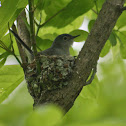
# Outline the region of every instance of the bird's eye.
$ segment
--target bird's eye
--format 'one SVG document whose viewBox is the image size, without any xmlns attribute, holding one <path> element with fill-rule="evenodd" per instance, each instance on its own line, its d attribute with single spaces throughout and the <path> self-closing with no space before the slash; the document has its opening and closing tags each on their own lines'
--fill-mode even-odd
<svg viewBox="0 0 126 126">
<path fill-rule="evenodd" d="M 64 35 L 63 40 L 67 40 L 68 38 L 69 37 L 65 36 Z"/>
</svg>

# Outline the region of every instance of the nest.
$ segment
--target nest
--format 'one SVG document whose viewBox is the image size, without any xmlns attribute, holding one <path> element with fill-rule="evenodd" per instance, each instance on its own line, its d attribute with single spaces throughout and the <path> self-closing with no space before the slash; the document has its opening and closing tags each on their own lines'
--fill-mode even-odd
<svg viewBox="0 0 126 126">
<path fill-rule="evenodd" d="M 41 66 L 41 70 L 40 74 L 37 74 L 36 69 L 36 65 L 35 61 L 28 65 L 26 70 L 25 72 L 25 76 L 28 86 L 29 91 L 32 96 L 40 98 L 39 97 L 43 91 L 52 90 L 60 89 L 67 85 L 68 84 L 68 80 L 70 79 L 73 68 L 75 64 L 75 58 L 71 56 L 46 56 L 42 55 L 40 56 L 39 57 L 40 64 Z"/>
</svg>

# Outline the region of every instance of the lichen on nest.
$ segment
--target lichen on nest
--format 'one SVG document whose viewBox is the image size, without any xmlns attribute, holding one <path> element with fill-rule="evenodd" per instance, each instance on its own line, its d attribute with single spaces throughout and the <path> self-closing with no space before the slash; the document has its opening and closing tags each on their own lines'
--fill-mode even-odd
<svg viewBox="0 0 126 126">
<path fill-rule="evenodd" d="M 39 75 L 36 74 L 36 65 L 35 61 L 28 65 L 26 70 L 25 73 L 25 77 L 28 84 L 28 88 L 30 93 L 33 97 L 39 97 L 42 91 L 49 90 L 54 90 L 62 87 L 67 85 L 68 83 L 68 79 L 70 78 L 73 68 L 75 64 L 75 57 L 69 56 L 48 56 L 40 55 L 39 58 L 40 63 L 41 67 L 41 71 Z"/>
</svg>

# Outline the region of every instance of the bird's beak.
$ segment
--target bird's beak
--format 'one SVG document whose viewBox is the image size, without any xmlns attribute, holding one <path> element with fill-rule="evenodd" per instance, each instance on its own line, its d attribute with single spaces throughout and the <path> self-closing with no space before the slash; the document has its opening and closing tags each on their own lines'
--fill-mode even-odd
<svg viewBox="0 0 126 126">
<path fill-rule="evenodd" d="M 73 39 L 77 37 L 81 35 L 75 35 L 77 36 L 72 36 L 72 40 Z"/>
</svg>

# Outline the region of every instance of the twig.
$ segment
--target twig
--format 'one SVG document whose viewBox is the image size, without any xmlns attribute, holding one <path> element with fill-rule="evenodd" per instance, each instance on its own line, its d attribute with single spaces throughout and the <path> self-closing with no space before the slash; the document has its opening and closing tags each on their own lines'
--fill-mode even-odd
<svg viewBox="0 0 126 126">
<path fill-rule="evenodd" d="M 38 35 L 39 29 L 41 27 L 39 27 L 41 23 L 41 21 L 42 13 L 40 11 L 40 19 L 39 24 L 37 28 L 36 37 Z M 36 23 L 37 23 L 37 22 L 36 21 Z"/>
<path fill-rule="evenodd" d="M 90 78 L 86 83 L 84 86 L 91 84 L 94 78 L 97 71 L 97 68 L 96 65 L 94 69 L 93 67 L 93 72 Z"/>
<path fill-rule="evenodd" d="M 12 52 L 13 55 L 21 66 L 22 66 L 22 63 L 21 62 L 15 54 L 14 48 L 13 45 L 12 36 L 11 38 L 10 29 L 9 32 L 11 42 Z M 8 23 L 8 28 L 10 28 L 9 25 Z"/>
<path fill-rule="evenodd" d="M 3 46 L 0 46 L 2 48 L 7 51 L 15 57 L 20 65 L 22 66 L 22 64 L 18 58 L 15 54 L 14 52 L 9 49 L 8 48 L 0 39 L 0 44 Z"/>
<path fill-rule="evenodd" d="M 40 51 L 42 51 L 41 48 L 39 48 L 36 44 L 37 49 Z"/>
<path fill-rule="evenodd" d="M 0 39 L 0 43 L 3 48 L 4 49 L 9 52 L 11 52 L 10 48 L 9 50 L 8 48 Z"/>
<path fill-rule="evenodd" d="M 26 9 L 29 14 L 29 11 L 27 7 L 24 9 Z"/>
<path fill-rule="evenodd" d="M 126 7 L 122 7 L 121 10 L 121 11 L 125 11 L 126 9 Z"/>
<path fill-rule="evenodd" d="M 97 14 L 99 13 L 99 12 L 97 4 L 97 0 L 94 0 L 96 8 Z"/>
<path fill-rule="evenodd" d="M 33 55 L 33 53 L 31 49 L 26 45 L 16 33 L 10 29 L 9 28 L 10 33 L 11 31 L 15 37 L 18 41 L 20 43 L 29 51 L 29 53 Z"/>
<path fill-rule="evenodd" d="M 98 13 L 93 9 L 91 9 L 94 13 L 98 15 Z"/>
<path fill-rule="evenodd" d="M 13 55 L 16 59 L 22 68 L 22 64 L 16 55 L 13 53 Z"/>
<path fill-rule="evenodd" d="M 25 63 L 26 63 L 26 59 L 24 51 L 22 47 L 22 46 L 16 38 L 16 42 L 18 47 L 19 53 L 21 58 L 22 64 Z M 12 29 L 15 34 L 17 34 L 17 30 L 15 25 L 14 24 L 13 22 Z M 19 29 L 18 29 L 19 31 L 21 30 Z M 18 15 L 18 17 L 19 17 L 19 16 Z M 18 22 L 19 24 L 19 21 Z"/>
<path fill-rule="evenodd" d="M 5 50 L 5 48 L 1 46 L 0 47 L 1 48 Z"/>
</svg>

